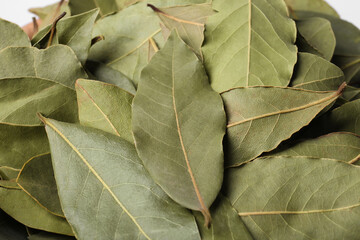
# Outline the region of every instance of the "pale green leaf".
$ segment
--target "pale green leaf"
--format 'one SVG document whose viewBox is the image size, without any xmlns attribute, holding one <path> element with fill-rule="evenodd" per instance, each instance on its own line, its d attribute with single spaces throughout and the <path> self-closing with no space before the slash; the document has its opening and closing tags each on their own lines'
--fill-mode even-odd
<svg viewBox="0 0 360 240">
<path fill-rule="evenodd" d="M 313 54 L 307 53 L 299 53 L 298 60 L 294 73 L 294 75 L 290 85 L 291 87 L 305 89 L 317 91 L 326 91 L 337 90 L 339 87 L 345 80 L 343 72 L 335 65 L 320 57 Z"/>
<path fill-rule="evenodd" d="M 135 142 L 140 157 L 154 179 L 175 201 L 188 208 L 202 212 L 208 225 L 210 220 L 209 207 L 215 199 L 221 187 L 223 171 L 223 160 L 222 141 L 225 130 L 225 116 L 222 102 L 220 96 L 211 89 L 203 65 L 197 57 L 179 37 L 177 33 L 173 31 L 164 47 L 154 57 L 150 63 L 143 71 L 138 90 L 133 103 L 133 130 Z"/>
<path fill-rule="evenodd" d="M 301 239 L 357 239 L 360 234 L 360 184 L 360 168 L 340 161 L 299 157 L 277 157 L 273 158 L 260 158 L 239 168 L 232 168 L 226 172 L 225 193 L 255 239 L 274 239 L 278 240 Z"/>
<path fill-rule="evenodd" d="M 308 46 L 314 50 L 310 52 L 325 58 L 330 61 L 333 55 L 335 50 L 336 42 L 335 36 L 331 26 L 330 22 L 323 18 L 315 17 L 313 18 L 305 19 L 297 21 L 297 28 L 300 35 L 305 40 L 305 44 L 310 45 Z M 299 46 L 299 51 L 305 50 Z"/>
<path fill-rule="evenodd" d="M 283 141 L 291 137 L 291 135 L 310 123 L 320 111 L 337 99 L 345 86 L 343 86 L 336 92 L 316 92 L 305 90 L 288 88 L 272 87 L 262 87 L 240 88 L 231 90 L 222 94 L 228 119 L 227 132 L 225 144 L 225 166 L 236 166 L 253 159 L 260 155 L 261 153 L 270 151 L 274 149 Z"/>
<path fill-rule="evenodd" d="M 58 122 L 54 120 L 42 119 L 45 123 L 50 143 L 56 181 L 58 186 L 59 195 L 65 215 L 79 239 L 164 239 L 199 239 L 199 235 L 194 218 L 188 211 L 175 203 L 157 186 L 145 169 L 137 155 L 135 147 L 129 142 L 111 134 L 95 129 L 72 124 Z"/>
<path fill-rule="evenodd" d="M 19 186 L 24 191 L 39 204 L 55 215 L 64 217 L 61 207 L 56 184 L 54 176 L 50 153 L 40 155 L 36 156 L 28 160 L 24 165 L 19 173 L 16 181 Z"/>
<path fill-rule="evenodd" d="M 210 76 L 211 84 L 215 90 L 221 92 L 236 87 L 260 85 L 287 86 L 290 80 L 297 57 L 297 50 L 295 45 L 296 33 L 296 27 L 294 21 L 288 17 L 285 3 L 281 0 L 274 0 L 270 1 L 262 0 L 229 0 L 225 2 L 222 0 L 213 0 L 213 8 L 217 13 L 209 17 L 206 25 L 205 38 L 205 43 L 203 47 L 203 52 L 205 61 L 205 65 Z"/>
<path fill-rule="evenodd" d="M 99 9 L 99 15 L 102 17 L 106 15 L 117 11 L 120 10 L 115 0 L 70 0 L 69 3 L 69 7 L 71 11 L 72 15 L 77 15 L 88 11 L 97 8 Z"/>
<path fill-rule="evenodd" d="M 13 46 L 16 47 L 30 47 L 30 41 L 28 37 L 24 31 L 17 25 L 0 18 L 0 50 L 4 49 L 4 48 Z"/>
<path fill-rule="evenodd" d="M 316 16 L 319 14 L 323 14 L 330 15 L 334 17 L 339 18 L 338 14 L 326 1 L 322 0 L 284 0 L 287 5 L 291 14 L 294 18 L 297 18 L 301 16 L 303 12 L 308 12 L 309 17 L 310 16 Z"/>
<path fill-rule="evenodd" d="M 82 125 L 96 128 L 119 136 L 132 143 L 134 143 L 131 128 L 131 113 L 132 109 L 131 106 L 134 95 L 114 85 L 109 84 L 96 81 L 79 79 L 76 84 L 76 88 L 79 110 L 79 118 Z"/>
<path fill-rule="evenodd" d="M 64 12 L 68 13 L 63 17 L 67 18 L 70 17 L 70 10 L 68 5 L 68 1 L 62 1 L 60 0 L 59 2 L 43 7 L 37 8 L 33 8 L 29 9 L 30 12 L 37 15 L 40 18 L 41 22 L 39 25 L 39 29 L 41 29 L 46 26 L 52 24 L 57 17 L 62 13 Z"/>
<path fill-rule="evenodd" d="M 38 112 L 60 119 L 73 122 L 77 121 L 77 114 L 75 84 L 76 79 L 81 78 L 87 78 L 87 75 L 73 52 L 69 47 L 57 45 L 41 50 L 31 47 L 10 47 L 5 49 L 0 52 L 0 121 L 4 123 L 32 126 L 41 125 L 40 121 L 35 114 Z"/>
<path fill-rule="evenodd" d="M 301 156 L 319 158 L 325 158 L 338 160 L 351 163 L 359 164 L 360 152 L 360 136 L 354 134 L 348 133 L 333 133 L 313 139 L 308 139 L 300 141 L 296 143 L 284 145 L 272 152 L 266 155 L 273 156 Z"/>
</svg>

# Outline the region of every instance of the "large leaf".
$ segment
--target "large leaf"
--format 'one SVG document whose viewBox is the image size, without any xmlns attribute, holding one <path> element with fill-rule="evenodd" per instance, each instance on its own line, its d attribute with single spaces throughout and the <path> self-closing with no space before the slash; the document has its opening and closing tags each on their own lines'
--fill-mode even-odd
<svg viewBox="0 0 360 240">
<path fill-rule="evenodd" d="M 158 15 L 164 24 L 170 31 L 173 29 L 177 29 L 179 35 L 192 49 L 198 56 L 202 59 L 201 47 L 203 43 L 204 39 L 204 34 L 205 24 L 208 17 L 214 14 L 212 9 L 211 4 L 201 4 L 197 5 L 192 5 L 171 7 L 167 8 L 157 8 L 153 5 L 149 5 Z"/>
<path fill-rule="evenodd" d="M 205 43 L 203 47 L 203 52 L 205 60 L 205 65 L 210 75 L 211 85 L 215 90 L 221 92 L 236 87 L 259 85 L 264 85 L 287 86 L 291 77 L 292 73 L 297 57 L 297 50 L 294 44 L 296 37 L 296 30 L 295 23 L 287 16 L 287 12 L 285 4 L 282 0 L 274 0 L 270 1 L 262 0 L 229 0 L 225 2 L 222 0 L 213 0 L 213 7 L 218 13 L 208 18 L 205 34 Z"/>
<path fill-rule="evenodd" d="M 28 236 L 25 226 L 17 222 L 1 210 L 0 211 L 0 239 L 5 240 L 27 240 L 27 236 Z"/>
<path fill-rule="evenodd" d="M 338 160 L 346 162 L 359 164 L 360 152 L 360 136 L 354 134 L 346 133 L 330 133 L 332 134 L 325 135 L 315 139 L 309 139 L 297 142 L 297 143 L 285 145 L 278 148 L 273 152 L 272 152 L 267 155 L 274 156 L 301 156 L 319 158 L 325 158 Z"/>
<path fill-rule="evenodd" d="M 139 81 L 141 71 L 148 62 L 150 58 L 149 55 L 149 42 L 152 41 L 161 46 L 164 38 L 161 35 L 160 20 L 154 12 L 144 3 L 140 3 L 123 10 L 116 14 L 108 16 L 98 21 L 94 28 L 93 37 L 103 35 L 105 40 L 99 42 L 90 49 L 89 59 L 101 62 L 121 72 L 136 83 Z"/>
<path fill-rule="evenodd" d="M 29 227 L 46 231 L 62 234 L 69 235 L 73 235 L 71 228 L 65 219 L 65 218 L 53 215 L 35 202 L 31 197 L 22 190 L 14 189 L 8 189 L 0 187 L 0 208 L 13 218 L 25 225 Z"/>
<path fill-rule="evenodd" d="M 335 50 L 336 42 L 335 36 L 331 26 L 331 22 L 323 18 L 316 17 L 314 18 L 305 19 L 297 21 L 297 28 L 299 33 L 301 37 L 304 41 L 305 46 L 303 47 L 298 45 L 300 51 L 306 50 L 310 50 L 310 52 L 320 56 L 330 61 L 332 57 Z"/>
<path fill-rule="evenodd" d="M 132 144 L 114 135 L 95 129 L 72 124 L 58 122 L 53 120 L 44 119 L 50 143 L 56 181 L 64 213 L 79 239 L 190 239 L 199 239 L 199 235 L 194 218 L 187 210 L 182 208 L 171 200 L 155 183 L 146 171 L 137 155 L 135 148 Z"/>
<path fill-rule="evenodd" d="M 135 142 L 139 155 L 147 169 L 155 180 L 175 201 L 188 208 L 202 212 L 206 219 L 206 225 L 211 220 L 208 208 L 215 199 L 221 187 L 223 171 L 223 160 L 222 141 L 225 130 L 225 116 L 222 102 L 220 96 L 210 88 L 204 68 L 196 56 L 179 37 L 175 31 L 173 31 L 164 47 L 154 57 L 150 63 L 143 71 L 138 90 L 133 103 L 133 130 Z"/>
<path fill-rule="evenodd" d="M 133 82 L 120 72 L 102 63 L 91 61 L 87 61 L 85 67 L 97 80 L 116 85 L 117 86 L 129 92 L 130 93 L 135 95 L 136 91 Z"/>
<path fill-rule="evenodd" d="M 337 18 L 340 16 L 337 13 L 326 1 L 322 0 L 284 0 L 287 5 L 289 9 L 292 16 L 296 18 L 300 16 L 304 12 L 308 12 L 309 17 L 310 16 L 316 16 L 319 14 L 323 14 L 330 15 Z"/>
<path fill-rule="evenodd" d="M 274 239 L 278 240 L 299 239 L 357 239 L 360 234 L 360 187 L 359 183 L 360 177 L 360 168 L 340 161 L 299 157 L 279 157 L 258 159 L 239 168 L 232 168 L 226 173 L 225 191 L 231 203 L 237 211 L 255 239 Z"/>
<path fill-rule="evenodd" d="M 94 23 L 99 12 L 96 8 L 94 10 L 78 15 L 67 18 L 58 22 L 56 26 L 56 32 L 54 36 L 53 44 L 61 44 L 66 45 L 73 49 L 74 52 L 82 64 L 84 64 L 88 56 L 89 50 L 91 45 L 92 35 L 92 31 Z M 38 33 L 32 40 L 33 46 L 40 48 L 46 48 L 51 34 L 51 27 L 53 26 L 48 26 Z"/>
<path fill-rule="evenodd" d="M 225 165 L 230 166 L 236 166 L 253 159 L 263 153 L 274 149 L 284 140 L 288 139 L 291 135 L 310 123 L 311 120 L 323 109 L 338 98 L 344 88 L 344 84 L 337 92 L 316 92 L 297 89 L 274 87 L 262 87 L 240 88 L 231 90 L 222 94 L 228 119 L 226 143 L 225 144 Z"/>
<path fill-rule="evenodd" d="M 32 157 L 38 155 L 49 152 L 49 146 L 46 134 L 43 127 L 29 127 L 13 126 L 4 124 L 0 124 L 0 166 L 5 166 L 13 168 L 20 170 L 26 161 Z"/>
<path fill-rule="evenodd" d="M 0 122 L 21 125 L 34 126 L 42 124 L 35 114 L 38 112 L 64 120 L 73 122 L 77 121 L 77 116 L 76 97 L 74 84 L 77 78 L 86 78 L 87 76 L 80 63 L 73 52 L 69 47 L 56 45 L 44 50 L 39 50 L 35 48 L 23 47 L 10 47 L 5 49 L 0 52 Z"/>
<path fill-rule="evenodd" d="M 225 196 L 219 195 L 218 199 L 214 203 L 211 208 L 211 214 L 213 218 L 212 224 L 210 228 L 207 228 L 203 225 L 204 223 L 202 216 L 198 213 L 194 213 L 197 221 L 202 240 L 214 240 L 221 239 L 225 240 L 229 239 L 254 240 L 240 217 L 236 211 L 231 205 L 229 201 Z"/>
<path fill-rule="evenodd" d="M 64 216 L 61 207 L 56 184 L 53 171 L 50 153 L 40 155 L 36 156 L 30 159 L 24 165 L 19 173 L 16 181 L 19 186 L 31 197 L 38 203 L 52 213 L 58 216 Z"/>
<path fill-rule="evenodd" d="M 308 53 L 299 53 L 299 57 L 298 62 L 296 66 L 293 78 L 290 85 L 291 87 L 311 90 L 318 91 L 329 91 L 338 89 L 339 87 L 345 80 L 343 72 L 337 66 L 318 56 Z"/>
<path fill-rule="evenodd" d="M 30 47 L 30 41 L 28 37 L 24 31 L 17 25 L 13 23 L 7 21 L 0 18 L 0 33 L 1 31 L 0 38 L 0 50 L 4 49 L 4 48 L 12 46 L 21 47 Z"/>
<path fill-rule="evenodd" d="M 114 134 L 123 138 L 132 143 L 133 143 L 133 138 L 131 128 L 131 106 L 134 95 L 114 85 L 95 81 L 79 79 L 76 84 L 77 95 L 79 108 L 79 118 L 82 125 L 96 128 Z"/>
</svg>

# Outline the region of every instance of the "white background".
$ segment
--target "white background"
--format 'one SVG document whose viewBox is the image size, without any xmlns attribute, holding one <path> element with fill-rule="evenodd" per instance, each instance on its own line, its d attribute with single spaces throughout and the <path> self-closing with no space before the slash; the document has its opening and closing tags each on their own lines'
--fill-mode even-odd
<svg viewBox="0 0 360 240">
<path fill-rule="evenodd" d="M 21 26 L 32 21 L 31 20 L 33 15 L 27 11 L 30 8 L 35 7 L 39 7 L 54 3 L 60 0 L 0 0 L 0 18 L 2 18 L 16 23 Z M 327 0 L 328 3 L 335 8 L 335 9 L 340 15 L 344 19 L 351 22 L 359 28 L 360 28 L 360 0 Z"/>
</svg>

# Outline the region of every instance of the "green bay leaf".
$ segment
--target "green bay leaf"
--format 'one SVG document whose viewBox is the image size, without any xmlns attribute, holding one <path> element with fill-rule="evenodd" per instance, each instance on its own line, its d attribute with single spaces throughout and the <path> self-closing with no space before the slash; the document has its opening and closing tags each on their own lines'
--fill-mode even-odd
<svg viewBox="0 0 360 240">
<path fill-rule="evenodd" d="M 137 93 L 133 102 L 133 130 L 136 148 L 146 167 L 154 179 L 173 200 L 190 209 L 201 211 L 206 219 L 206 223 L 210 223 L 209 207 L 216 197 L 221 187 L 223 170 L 223 160 L 222 141 L 225 130 L 225 116 L 222 102 L 219 94 L 212 90 L 202 64 L 195 54 L 179 37 L 177 33 L 173 31 L 166 44 L 153 58 L 148 66 L 143 70 Z"/>
<path fill-rule="evenodd" d="M 0 50 L 1 50 L 7 47 L 31 47 L 29 38 L 23 30 L 17 25 L 0 18 L 0 33 L 1 31 L 0 40 Z"/>
<path fill-rule="evenodd" d="M 213 9 L 219 12 L 209 17 L 206 25 L 205 38 L 205 43 L 202 50 L 204 55 L 205 65 L 209 74 L 212 87 L 217 91 L 221 92 L 231 88 L 258 85 L 287 86 L 290 80 L 297 57 L 297 49 L 295 45 L 296 33 L 296 27 L 294 21 L 288 17 L 286 6 L 282 0 L 274 0 L 270 1 L 262 0 L 230 0 L 225 2 L 221 0 L 213 0 Z"/>
<path fill-rule="evenodd" d="M 338 14 L 326 1 L 322 0 L 284 0 L 287 5 L 289 9 L 289 11 L 292 16 L 292 17 L 297 18 L 302 16 L 303 12 L 307 12 L 308 17 L 309 16 L 317 16 L 320 14 L 328 15 L 332 16 L 336 18 L 340 18 Z"/>
</svg>

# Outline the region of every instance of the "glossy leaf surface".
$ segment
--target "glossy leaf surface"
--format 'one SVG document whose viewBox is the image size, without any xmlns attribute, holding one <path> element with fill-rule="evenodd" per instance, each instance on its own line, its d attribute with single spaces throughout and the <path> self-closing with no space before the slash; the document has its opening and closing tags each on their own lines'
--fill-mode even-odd
<svg viewBox="0 0 360 240">
<path fill-rule="evenodd" d="M 219 12 L 208 18 L 205 35 L 205 43 L 203 47 L 203 52 L 205 60 L 205 65 L 209 74 L 212 87 L 217 91 L 221 92 L 236 87 L 260 85 L 287 86 L 290 80 L 297 57 L 297 49 L 294 45 L 296 37 L 296 30 L 295 23 L 288 17 L 285 3 L 281 0 L 274 0 L 270 1 L 262 0 L 230 0 L 225 4 L 220 0 L 213 0 L 213 9 Z"/>
<path fill-rule="evenodd" d="M 195 221 L 191 214 L 168 198 L 164 192 L 155 183 L 146 171 L 137 155 L 135 148 L 132 144 L 114 135 L 96 129 L 84 127 L 78 125 L 58 122 L 53 120 L 44 119 L 50 143 L 56 181 L 64 213 L 79 239 L 137 239 L 199 239 Z"/>
<path fill-rule="evenodd" d="M 355 239 L 360 235 L 359 221 L 360 205 L 359 201 L 360 193 L 360 187 L 358 179 L 360 175 L 360 168 L 340 161 L 299 157 L 278 157 L 258 159 L 239 168 L 231 168 L 226 175 L 226 193 L 231 203 L 237 211 L 255 239 L 325 239 Z"/>
<path fill-rule="evenodd" d="M 202 212 L 206 219 L 206 223 L 210 223 L 210 218 L 208 208 L 215 199 L 221 187 L 223 170 L 223 160 L 222 141 L 225 130 L 225 116 L 221 99 L 219 95 L 211 89 L 203 66 L 196 56 L 179 37 L 174 30 L 163 49 L 158 52 L 147 67 L 143 70 L 141 80 L 133 104 L 133 130 L 136 147 L 140 157 L 154 179 L 175 201 L 188 208 Z"/>
<path fill-rule="evenodd" d="M 297 89 L 273 87 L 253 87 L 249 88 L 240 88 L 228 91 L 222 94 L 228 119 L 226 140 L 225 147 L 225 166 L 235 166 L 247 161 L 251 160 L 263 153 L 274 149 L 284 140 L 288 139 L 291 135 L 310 123 L 311 120 L 323 109 L 338 98 L 342 91 L 343 87 L 337 92 L 314 92 Z"/>
<path fill-rule="evenodd" d="M 114 85 L 104 83 L 96 81 L 79 79 L 76 84 L 77 97 L 79 108 L 79 117 L 81 125 L 97 128 L 121 137 L 130 142 L 133 143 L 133 138 L 131 128 L 131 106 L 134 95 Z"/>
</svg>

